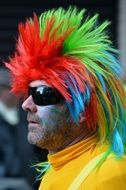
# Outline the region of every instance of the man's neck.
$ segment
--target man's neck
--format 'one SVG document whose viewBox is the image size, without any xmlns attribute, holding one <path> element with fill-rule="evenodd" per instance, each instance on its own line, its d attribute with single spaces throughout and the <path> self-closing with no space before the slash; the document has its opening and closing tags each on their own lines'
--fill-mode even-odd
<svg viewBox="0 0 126 190">
<path fill-rule="evenodd" d="M 80 133 L 80 135 L 70 139 L 64 143 L 64 145 L 59 147 L 56 149 L 49 149 L 49 154 L 54 154 L 67 148 L 75 144 L 79 143 L 79 142 L 88 138 L 95 134 L 97 132 L 91 132 L 87 131 L 84 133 Z"/>
</svg>

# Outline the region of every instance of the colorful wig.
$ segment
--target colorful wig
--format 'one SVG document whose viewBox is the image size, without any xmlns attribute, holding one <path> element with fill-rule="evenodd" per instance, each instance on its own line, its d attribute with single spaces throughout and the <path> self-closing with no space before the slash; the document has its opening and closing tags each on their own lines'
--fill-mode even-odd
<svg viewBox="0 0 126 190">
<path fill-rule="evenodd" d="M 101 143 L 108 142 L 112 151 L 118 156 L 120 156 L 125 153 L 126 135 L 126 98 L 121 79 L 122 73 L 117 57 L 117 51 L 111 46 L 111 42 L 105 30 L 109 23 L 110 22 L 106 21 L 100 25 L 98 25 L 98 14 L 94 15 L 92 18 L 86 17 L 85 10 L 78 11 L 76 7 L 70 7 L 67 11 L 62 8 L 56 9 L 42 13 L 38 19 L 34 13 L 34 18 L 27 20 L 25 24 L 19 24 L 19 36 L 17 42 L 16 50 L 15 54 L 6 65 L 11 70 L 13 78 L 13 84 L 12 88 L 13 92 L 27 94 L 29 83 L 34 80 L 44 80 L 51 85 L 60 91 L 60 93 L 64 96 L 66 103 L 75 122 L 79 123 L 79 114 L 84 111 L 86 122 L 86 126 L 92 130 L 98 129 L 99 138 Z"/>
</svg>

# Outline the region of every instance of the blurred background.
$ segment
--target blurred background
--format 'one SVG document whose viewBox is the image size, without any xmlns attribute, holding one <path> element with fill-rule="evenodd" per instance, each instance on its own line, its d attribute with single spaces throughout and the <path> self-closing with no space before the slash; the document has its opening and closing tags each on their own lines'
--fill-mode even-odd
<svg viewBox="0 0 126 190">
<path fill-rule="evenodd" d="M 17 34 L 17 28 L 19 22 L 24 22 L 26 18 L 33 16 L 33 12 L 36 12 L 38 15 L 42 12 L 50 8 L 60 7 L 58 6 L 67 7 L 70 5 L 75 5 L 81 8 L 86 8 L 88 13 L 92 15 L 95 13 L 99 13 L 99 23 L 107 19 L 112 22 L 108 30 L 110 37 L 113 42 L 114 46 L 120 50 L 120 58 L 124 71 L 126 71 L 126 36 L 125 38 L 126 30 L 126 0 L 71 0 L 29 0 L 17 0 L 19 1 L 11 0 L 1 0 L 0 3 L 0 190 L 37 190 L 39 183 L 35 181 L 36 176 L 36 172 L 31 166 L 36 163 L 42 161 L 46 159 L 47 151 L 43 150 L 31 145 L 27 141 L 27 128 L 26 115 L 21 108 L 21 101 L 17 99 L 14 95 L 10 93 L 11 80 L 8 72 L 4 69 L 3 65 L 3 61 L 7 61 L 9 56 L 12 55 L 15 49 L 15 45 Z M 126 78 L 124 75 L 124 81 Z"/>
</svg>

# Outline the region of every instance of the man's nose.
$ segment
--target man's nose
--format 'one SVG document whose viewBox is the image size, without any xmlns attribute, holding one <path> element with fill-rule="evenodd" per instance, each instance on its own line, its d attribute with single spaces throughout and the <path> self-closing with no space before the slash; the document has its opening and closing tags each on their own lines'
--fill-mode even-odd
<svg viewBox="0 0 126 190">
<path fill-rule="evenodd" d="M 27 111 L 36 112 L 37 111 L 37 107 L 35 103 L 34 103 L 31 95 L 23 102 L 22 107 L 24 111 Z"/>
</svg>

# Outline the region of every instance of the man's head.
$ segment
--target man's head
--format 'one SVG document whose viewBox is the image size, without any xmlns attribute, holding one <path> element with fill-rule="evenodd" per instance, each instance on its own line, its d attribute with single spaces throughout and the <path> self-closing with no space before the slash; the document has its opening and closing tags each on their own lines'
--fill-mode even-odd
<svg viewBox="0 0 126 190">
<path fill-rule="evenodd" d="M 82 138 L 87 135 L 88 130 L 84 130 L 84 127 L 81 126 L 81 121 L 79 126 L 73 122 L 72 118 L 67 107 L 65 100 L 61 94 L 54 88 L 49 85 L 48 83 L 43 80 L 35 80 L 37 81 L 32 81 L 29 85 L 29 91 L 28 98 L 23 102 L 22 107 L 23 109 L 28 112 L 27 118 L 28 122 L 28 139 L 30 143 L 35 144 L 41 147 L 49 149 L 49 150 L 54 152 L 54 150 L 57 151 L 62 149 L 70 144 L 71 144 L 76 140 L 80 140 L 77 138 Z"/>
<path fill-rule="evenodd" d="M 122 74 L 119 64 L 115 56 L 116 50 L 111 47 L 111 43 L 107 35 L 104 30 L 109 24 L 107 21 L 100 25 L 97 25 L 97 15 L 91 18 L 85 18 L 85 10 L 79 11 L 75 8 L 70 8 L 66 11 L 62 8 L 45 12 L 38 18 L 34 14 L 34 18 L 29 20 L 24 24 L 19 24 L 19 36 L 17 44 L 17 49 L 14 57 L 10 59 L 10 64 L 6 64 L 8 68 L 12 71 L 13 79 L 13 91 L 16 93 L 22 93 L 25 95 L 30 95 L 27 100 L 27 105 L 31 99 L 35 110 L 39 110 L 40 116 L 38 119 L 44 122 L 40 117 L 44 118 L 48 115 L 51 120 L 49 122 L 60 121 L 60 130 L 62 122 L 68 127 L 74 125 L 92 131 L 97 130 L 101 142 L 108 141 L 114 152 L 118 155 L 124 153 L 123 144 L 125 140 L 124 134 L 125 116 L 125 111 L 126 106 L 125 93 L 120 79 Z M 51 93 L 52 98 L 54 94 L 57 96 L 54 104 L 50 105 L 41 105 L 42 102 L 47 101 L 44 94 L 41 101 L 36 93 L 45 92 L 46 85 L 53 89 L 48 88 Z M 49 108 L 56 109 L 57 117 L 55 120 L 56 115 L 55 111 L 51 116 L 50 114 Z M 22 107 L 29 112 L 29 108 L 26 106 L 25 102 Z M 39 84 L 35 83 L 39 80 L 42 82 L 39 89 Z M 47 83 L 43 88 L 43 81 Z M 81 120 L 83 122 L 83 126 L 79 124 Z M 56 104 L 57 99 L 58 100 L 62 101 Z M 62 110 L 62 116 L 59 114 Z M 64 119 L 67 114 L 67 119 Z"/>
</svg>

